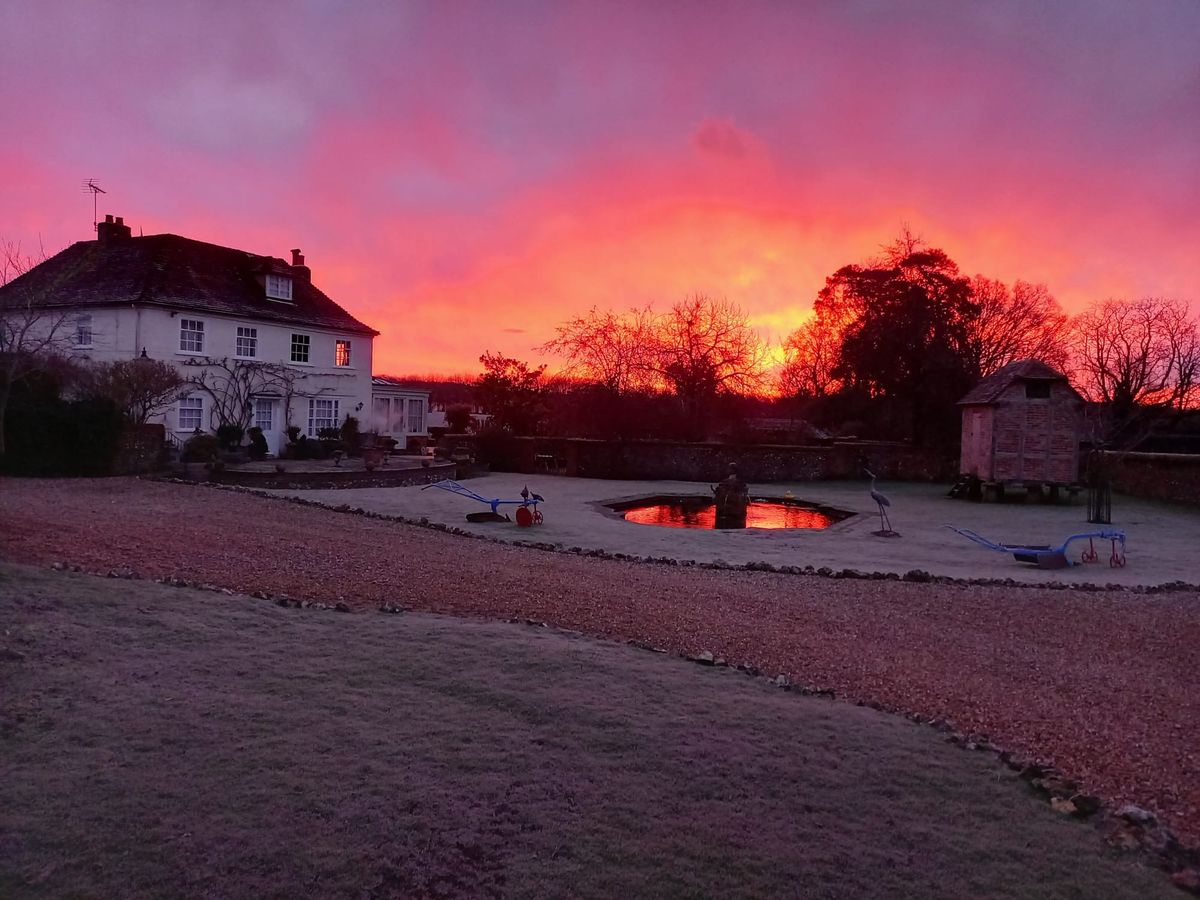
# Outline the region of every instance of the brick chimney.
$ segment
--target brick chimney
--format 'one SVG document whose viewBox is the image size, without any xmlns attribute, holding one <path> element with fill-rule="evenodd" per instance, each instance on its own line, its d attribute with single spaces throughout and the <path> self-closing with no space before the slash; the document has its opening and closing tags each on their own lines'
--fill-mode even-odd
<svg viewBox="0 0 1200 900">
<path fill-rule="evenodd" d="M 107 214 L 103 222 L 97 223 L 97 239 L 100 244 L 104 245 L 131 238 L 131 228 L 124 224 L 123 217 Z"/>
<path fill-rule="evenodd" d="M 311 283 L 311 269 L 305 265 L 305 258 L 298 247 L 291 250 L 292 256 L 292 261 L 291 265 L 295 276 Z"/>
</svg>

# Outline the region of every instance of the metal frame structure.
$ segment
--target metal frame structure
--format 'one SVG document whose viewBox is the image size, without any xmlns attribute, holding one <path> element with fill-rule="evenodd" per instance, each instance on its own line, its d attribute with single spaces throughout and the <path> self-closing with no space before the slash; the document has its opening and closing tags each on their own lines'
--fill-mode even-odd
<svg viewBox="0 0 1200 900">
<path fill-rule="evenodd" d="M 1123 530 L 1107 529 L 1070 535 L 1059 547 L 1000 544 L 985 538 L 973 531 L 946 524 L 946 527 L 982 546 L 995 551 L 1011 553 L 1017 561 L 1032 563 L 1040 568 L 1053 569 L 1098 561 L 1098 555 L 1094 546 L 1094 539 L 1111 540 L 1110 567 L 1123 568 L 1126 562 L 1126 536 Z M 1084 539 L 1089 540 L 1089 547 L 1081 553 L 1080 561 L 1076 563 L 1067 557 L 1069 546 L 1072 542 Z"/>
</svg>

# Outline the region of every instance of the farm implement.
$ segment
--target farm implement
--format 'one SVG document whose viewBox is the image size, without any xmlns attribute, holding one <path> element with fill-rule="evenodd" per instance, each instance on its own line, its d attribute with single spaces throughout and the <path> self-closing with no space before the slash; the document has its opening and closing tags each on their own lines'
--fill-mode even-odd
<svg viewBox="0 0 1200 900">
<path fill-rule="evenodd" d="M 511 522 L 509 515 L 500 513 L 500 506 L 512 505 L 517 507 L 514 514 L 517 526 L 526 527 L 542 524 L 543 516 L 537 505 L 545 500 L 541 495 L 529 491 L 528 486 L 523 487 L 518 499 L 487 498 L 454 480 L 449 479 L 429 484 L 421 490 L 435 488 L 482 503 L 490 507 L 490 511 L 469 513 L 465 516 L 469 522 Z"/>
</svg>

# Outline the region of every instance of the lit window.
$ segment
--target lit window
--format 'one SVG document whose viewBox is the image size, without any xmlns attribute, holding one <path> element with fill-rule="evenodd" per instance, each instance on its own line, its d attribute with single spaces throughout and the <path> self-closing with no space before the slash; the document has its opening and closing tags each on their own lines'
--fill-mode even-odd
<svg viewBox="0 0 1200 900">
<path fill-rule="evenodd" d="M 194 431 L 202 428 L 203 398 L 199 396 L 185 396 L 179 400 L 178 417 L 178 428 L 182 431 Z"/>
<path fill-rule="evenodd" d="M 291 361 L 295 363 L 308 363 L 310 360 L 310 352 L 311 340 L 309 335 L 299 334 L 292 334 L 291 339 Z"/>
<path fill-rule="evenodd" d="M 408 432 L 416 434 L 424 433 L 425 429 L 424 416 L 424 405 L 421 400 L 413 399 L 408 400 Z"/>
<path fill-rule="evenodd" d="M 188 319 L 180 319 L 180 350 L 184 352 L 204 352 L 204 321 Z"/>
<path fill-rule="evenodd" d="M 253 327 L 244 327 L 240 326 L 237 328 L 236 345 L 236 354 L 239 357 L 250 358 L 256 357 L 257 343 L 257 329 Z"/>
<path fill-rule="evenodd" d="M 341 367 L 346 367 L 350 366 L 351 360 L 351 342 L 348 340 L 337 340 L 335 344 L 335 365 Z"/>
<path fill-rule="evenodd" d="M 283 276 L 268 274 L 266 281 L 266 294 L 268 298 L 277 300 L 290 302 L 292 299 L 292 283 L 291 279 Z"/>
<path fill-rule="evenodd" d="M 255 400 L 255 426 L 259 428 L 266 434 L 273 430 L 273 420 L 274 402 L 269 399 L 260 399 Z"/>
<path fill-rule="evenodd" d="M 390 427 L 391 433 L 402 434 L 406 433 L 405 405 L 403 399 L 399 398 L 392 399 L 392 418 Z"/>
<path fill-rule="evenodd" d="M 87 314 L 75 316 L 75 322 L 74 345 L 81 347 L 87 347 L 91 346 L 93 342 L 92 325 L 92 316 Z"/>
<path fill-rule="evenodd" d="M 335 399 L 328 399 L 314 398 L 309 400 L 309 418 L 308 433 L 310 437 L 316 437 L 322 428 L 332 428 L 338 426 L 338 411 L 339 401 Z"/>
</svg>

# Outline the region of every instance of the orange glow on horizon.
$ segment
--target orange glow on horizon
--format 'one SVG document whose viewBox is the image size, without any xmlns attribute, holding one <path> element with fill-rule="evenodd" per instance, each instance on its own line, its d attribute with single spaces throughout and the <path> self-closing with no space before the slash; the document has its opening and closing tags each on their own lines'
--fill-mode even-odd
<svg viewBox="0 0 1200 900">
<path fill-rule="evenodd" d="M 651 303 L 660 310 L 696 292 L 733 300 L 774 348 L 806 317 L 826 277 L 845 264 L 868 261 L 906 225 L 949 254 L 966 275 L 1044 283 L 1069 313 L 1106 297 L 1161 296 L 1200 304 L 1200 132 L 1195 55 L 1200 5 L 1176 2 L 1149 15 L 1136 4 L 994 4 L 932 0 L 937 14 L 918 18 L 872 4 L 744 2 L 684 15 L 676 4 L 375 4 L 246 4 L 117 4 L 98 18 L 88 0 L 57 0 L 49 4 L 13 4 L 3 28 L 0 77 L 20 88 L 6 109 L 8 130 L 22 139 L 0 145 L 1 238 L 52 254 L 74 241 L 92 239 L 92 202 L 78 187 L 92 176 L 106 189 L 99 212 L 122 215 L 138 234 L 167 232 L 286 259 L 289 248 L 302 247 L 319 288 L 381 334 L 374 346 L 375 372 L 478 372 L 480 353 L 497 350 L 534 364 L 556 324 L 595 307 L 617 311 Z"/>
</svg>

